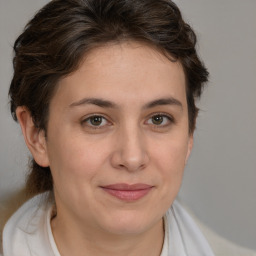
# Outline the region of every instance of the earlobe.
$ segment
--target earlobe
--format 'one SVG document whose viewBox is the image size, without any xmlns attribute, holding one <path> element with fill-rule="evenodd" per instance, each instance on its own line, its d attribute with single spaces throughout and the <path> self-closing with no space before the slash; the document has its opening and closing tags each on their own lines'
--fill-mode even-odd
<svg viewBox="0 0 256 256">
<path fill-rule="evenodd" d="M 16 115 L 18 120 L 21 127 L 25 142 L 37 164 L 43 167 L 47 167 L 49 166 L 49 162 L 47 152 L 47 147 L 46 142 L 45 133 L 43 130 L 39 130 L 35 125 L 32 117 L 31 116 L 30 112 L 27 108 L 23 106 L 19 106 L 16 110 Z"/>
<path fill-rule="evenodd" d="M 193 146 L 193 135 L 190 135 L 188 143 L 188 148 L 186 157 L 185 162 L 186 165 L 187 163 L 187 162 L 191 153 Z"/>
</svg>

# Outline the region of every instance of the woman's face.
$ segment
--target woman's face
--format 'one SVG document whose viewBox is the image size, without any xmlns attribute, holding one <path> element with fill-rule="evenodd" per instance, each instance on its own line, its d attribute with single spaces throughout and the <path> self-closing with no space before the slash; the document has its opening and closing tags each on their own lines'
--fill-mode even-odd
<svg viewBox="0 0 256 256">
<path fill-rule="evenodd" d="M 46 145 L 46 157 L 52 172 L 54 183 L 54 190 L 59 218 L 78 221 L 90 229 L 105 231 L 116 234 L 133 234 L 143 232 L 160 222 L 162 217 L 171 205 L 179 190 L 181 183 L 185 164 L 192 145 L 192 138 L 188 131 L 188 115 L 186 97 L 184 72 L 179 62 L 172 62 L 151 47 L 133 42 L 109 45 L 93 50 L 86 57 L 78 70 L 61 80 L 50 105 L 50 109 Z"/>
</svg>

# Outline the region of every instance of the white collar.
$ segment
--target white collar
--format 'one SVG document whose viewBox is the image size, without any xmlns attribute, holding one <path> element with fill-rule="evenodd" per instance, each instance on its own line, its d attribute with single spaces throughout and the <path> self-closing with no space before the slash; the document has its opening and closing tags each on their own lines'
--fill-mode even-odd
<svg viewBox="0 0 256 256">
<path fill-rule="evenodd" d="M 48 197 L 48 193 L 36 196 L 27 202 L 15 213 L 7 223 L 4 229 L 3 238 L 3 247 L 5 256 L 27 256 L 31 255 L 44 256 L 61 256 L 57 248 L 52 232 L 50 223 L 52 215 L 52 203 L 48 202 L 44 199 Z M 175 201 L 172 206 L 167 212 L 164 218 L 165 236 L 161 256 L 214 256 L 214 255 L 208 243 L 193 220 L 179 203 Z"/>
</svg>

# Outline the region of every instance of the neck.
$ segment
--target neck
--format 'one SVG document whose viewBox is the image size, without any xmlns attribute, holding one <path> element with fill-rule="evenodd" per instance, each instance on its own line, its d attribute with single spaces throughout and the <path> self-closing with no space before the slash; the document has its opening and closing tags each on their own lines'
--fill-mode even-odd
<svg viewBox="0 0 256 256">
<path fill-rule="evenodd" d="M 51 222 L 52 230 L 57 246 L 62 256 L 73 255 L 73 256 L 92 255 L 103 256 L 107 255 L 116 256 L 125 255 L 133 256 L 137 255 L 158 256 L 161 254 L 164 238 L 164 224 L 162 219 L 150 228 L 150 229 L 138 234 L 113 234 L 102 230 L 89 228 L 84 226 L 83 223 L 75 223 L 64 221 L 58 214 Z"/>
</svg>

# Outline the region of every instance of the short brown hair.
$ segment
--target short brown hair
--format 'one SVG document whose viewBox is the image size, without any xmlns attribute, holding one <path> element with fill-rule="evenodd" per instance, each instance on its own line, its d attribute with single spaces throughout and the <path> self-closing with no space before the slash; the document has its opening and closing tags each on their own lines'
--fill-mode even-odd
<svg viewBox="0 0 256 256">
<path fill-rule="evenodd" d="M 48 118 L 49 104 L 56 88 L 57 82 L 63 77 L 76 70 L 85 54 L 92 49 L 110 42 L 121 42 L 127 40 L 133 40 L 147 43 L 172 58 L 171 62 L 179 60 L 183 67 L 187 82 L 186 87 L 189 122 L 189 132 L 193 134 L 198 110 L 195 104 L 195 99 L 200 97 L 203 85 L 207 81 L 208 73 L 198 56 L 195 47 L 197 37 L 189 25 L 185 23 L 177 6 L 171 0 L 53 0 L 40 10 L 27 25 L 23 33 L 19 36 L 14 45 L 15 55 L 13 61 L 14 73 L 9 92 L 11 100 L 11 110 L 13 117 L 17 120 L 15 112 L 18 106 L 26 106 L 30 112 L 36 127 L 46 131 Z M 53 183 L 50 169 L 39 166 L 32 158 L 31 169 L 27 182 L 27 187 L 31 194 L 35 194 L 53 189 Z"/>
</svg>

